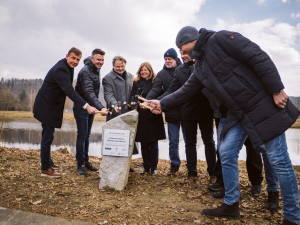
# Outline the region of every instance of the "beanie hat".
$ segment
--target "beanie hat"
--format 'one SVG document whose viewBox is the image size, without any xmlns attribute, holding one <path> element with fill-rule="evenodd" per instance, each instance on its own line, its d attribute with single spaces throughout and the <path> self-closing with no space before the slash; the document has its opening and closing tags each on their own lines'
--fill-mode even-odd
<svg viewBox="0 0 300 225">
<path fill-rule="evenodd" d="M 164 59 L 165 57 L 169 57 L 175 60 L 176 61 L 178 57 L 177 54 L 176 50 L 173 48 L 171 48 L 167 50 L 164 55 Z"/>
<path fill-rule="evenodd" d="M 191 42 L 198 39 L 199 38 L 199 34 L 198 30 L 194 27 L 190 26 L 186 26 L 182 28 L 181 29 L 178 33 L 176 39 L 176 44 L 179 49 L 182 45 L 183 45 L 187 43 Z"/>
</svg>

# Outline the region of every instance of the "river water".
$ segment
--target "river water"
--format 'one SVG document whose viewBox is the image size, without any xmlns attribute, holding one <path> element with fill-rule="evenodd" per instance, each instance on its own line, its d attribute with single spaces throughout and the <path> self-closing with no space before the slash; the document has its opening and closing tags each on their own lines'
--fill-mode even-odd
<svg viewBox="0 0 300 225">
<path fill-rule="evenodd" d="M 41 131 L 42 131 L 41 124 L 34 120 L 20 120 L 18 121 L 4 121 L 2 136 L 0 144 L 1 146 L 14 147 L 26 150 L 33 149 L 40 149 Z M 67 147 L 70 152 L 74 154 L 75 153 L 76 135 L 77 131 L 75 122 L 68 121 L 64 121 L 62 128 L 55 130 L 55 136 L 51 150 L 56 150 L 62 147 Z M 286 134 L 290 157 L 292 161 L 293 165 L 300 165 L 300 129 L 288 129 Z M 95 156 L 101 156 L 102 134 L 102 127 L 104 123 L 95 121 L 93 125 L 92 132 L 90 139 L 90 155 Z M 168 152 L 168 139 L 159 141 L 159 159 L 169 159 Z M 199 133 L 198 132 L 197 157 L 200 160 L 205 160 L 204 147 Z M 183 138 L 181 134 L 180 139 L 180 156 L 182 160 L 185 160 L 185 151 Z M 245 149 L 244 146 L 241 151 L 239 159 L 244 161 L 246 157 Z M 137 158 L 141 157 L 141 153 L 132 157 Z M 214 138 L 216 139 L 216 134 Z"/>
</svg>

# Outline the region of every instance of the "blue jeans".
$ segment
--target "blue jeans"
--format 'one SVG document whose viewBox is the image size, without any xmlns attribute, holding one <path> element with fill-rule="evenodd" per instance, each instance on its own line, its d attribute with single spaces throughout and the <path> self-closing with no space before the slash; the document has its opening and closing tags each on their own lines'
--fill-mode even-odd
<svg viewBox="0 0 300 225">
<path fill-rule="evenodd" d="M 278 177 L 281 187 L 283 202 L 284 218 L 297 224 L 300 224 L 299 192 L 297 178 L 288 154 L 285 136 L 284 133 L 264 144 L 265 152 L 270 163 L 269 164 L 276 173 Z M 218 143 L 222 166 L 222 171 L 224 179 L 225 192 L 224 203 L 229 205 L 233 204 L 239 200 L 239 181 L 238 158 L 239 152 L 247 137 L 247 135 L 244 129 L 240 123 L 238 123 L 230 129 L 226 134 L 223 140 Z M 221 119 L 218 130 L 218 140 L 220 140 L 220 132 L 226 119 Z"/>
<path fill-rule="evenodd" d="M 274 169 L 271 165 L 269 159 L 268 159 L 266 151 L 265 146 L 261 146 L 260 150 L 263 158 L 263 160 L 265 171 L 265 178 L 267 182 L 267 191 L 270 192 L 278 192 L 279 190 L 279 182 L 278 177 Z"/>
<path fill-rule="evenodd" d="M 53 141 L 54 137 L 54 133 L 55 129 L 54 127 L 50 127 L 43 123 L 42 124 L 42 130 L 41 149 L 40 154 L 41 160 L 41 164 L 42 170 L 46 170 L 51 167 L 51 145 Z"/>
<path fill-rule="evenodd" d="M 87 162 L 89 161 L 89 157 L 88 153 L 89 149 L 89 139 L 94 118 L 94 114 L 89 114 L 85 109 L 81 108 L 74 107 L 73 110 L 74 116 L 76 120 L 77 128 L 76 152 L 76 154 L 77 166 L 83 165 Z"/>
<path fill-rule="evenodd" d="M 180 121 L 176 121 L 178 122 L 168 123 L 168 127 L 169 145 L 169 156 L 172 164 L 176 165 L 180 165 L 181 163 L 179 155 L 179 139 L 180 125 Z"/>
</svg>

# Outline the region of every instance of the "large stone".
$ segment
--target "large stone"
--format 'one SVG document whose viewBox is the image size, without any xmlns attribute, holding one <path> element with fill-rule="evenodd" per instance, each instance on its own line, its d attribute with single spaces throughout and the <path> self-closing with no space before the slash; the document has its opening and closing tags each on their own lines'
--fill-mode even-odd
<svg viewBox="0 0 300 225">
<path fill-rule="evenodd" d="M 113 129 L 128 130 L 130 131 L 129 150 L 128 157 L 112 156 L 102 155 L 102 161 L 100 165 L 99 176 L 100 174 L 100 180 L 99 189 L 106 187 L 112 188 L 120 191 L 124 189 L 127 185 L 130 167 L 133 149 L 134 147 L 136 132 L 138 121 L 138 111 L 134 110 L 127 113 L 121 115 L 105 123 L 102 129 L 103 138 L 102 139 L 102 154 L 103 152 L 103 147 L 104 133 L 105 129 Z"/>
</svg>

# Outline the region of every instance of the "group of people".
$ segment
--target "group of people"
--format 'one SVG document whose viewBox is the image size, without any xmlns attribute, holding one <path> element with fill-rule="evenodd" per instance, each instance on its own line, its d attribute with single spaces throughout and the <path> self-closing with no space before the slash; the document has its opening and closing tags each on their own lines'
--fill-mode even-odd
<svg viewBox="0 0 300 225">
<path fill-rule="evenodd" d="M 186 26 L 179 31 L 176 38 L 176 44 L 180 51 L 182 64 L 174 48 L 170 48 L 164 54 L 164 67 L 156 76 L 150 63 L 145 62 L 141 64 L 135 77 L 126 70 L 126 59 L 121 56 L 114 57 L 112 64 L 113 68 L 102 80 L 103 90 L 107 108 L 99 101 L 100 77 L 100 70 L 104 62 L 105 52 L 100 49 L 95 49 L 90 56 L 84 60 L 84 66 L 79 72 L 75 89 L 72 85 L 75 68 L 78 64 L 82 55 L 81 51 L 75 48 L 70 49 L 67 56 L 50 69 L 37 95 L 34 106 L 34 117 L 42 123 L 41 158 L 41 176 L 61 177 L 57 171 L 60 167 L 51 160 L 50 148 L 54 137 L 54 128 L 61 128 L 65 99 L 67 95 L 74 103 L 73 111 L 78 130 L 76 146 L 77 174 L 86 176 L 88 171 L 98 171 L 91 163 L 88 155 L 89 139 L 95 113 L 106 115 L 108 120 L 136 107 L 139 113 L 136 142 L 140 142 L 144 169 L 141 174 L 156 175 L 159 155 L 158 141 L 166 138 L 162 112 L 164 112 L 168 130 L 170 166 L 169 176 L 176 175 L 180 167 L 179 146 L 180 127 L 185 144 L 187 175 L 186 184 L 197 181 L 197 130 L 199 126 L 204 146 L 208 173 L 210 178 L 208 189 L 216 192 L 212 195 L 217 198 L 224 198 L 224 202 L 219 208 L 202 210 L 202 214 L 209 217 L 236 219 L 240 218 L 239 207 L 239 181 L 238 158 L 239 152 L 245 143 L 247 153 L 247 168 L 249 179 L 252 185 L 251 192 L 256 195 L 261 193 L 262 165 L 264 164 L 268 195 L 268 207 L 272 212 L 279 209 L 279 182 L 281 187 L 284 213 L 283 224 L 300 224 L 299 192 L 297 178 L 287 151 L 285 132 L 295 121 L 299 115 L 299 111 L 289 100 L 286 94 L 278 72 L 270 57 L 254 43 L 237 32 L 224 31 L 214 32 L 203 28 L 199 31 L 194 27 Z M 217 127 L 217 145 L 214 141 L 214 120 Z M 139 106 L 138 95 L 148 100 Z M 151 110 L 146 109 L 143 104 L 147 105 Z"/>
</svg>

